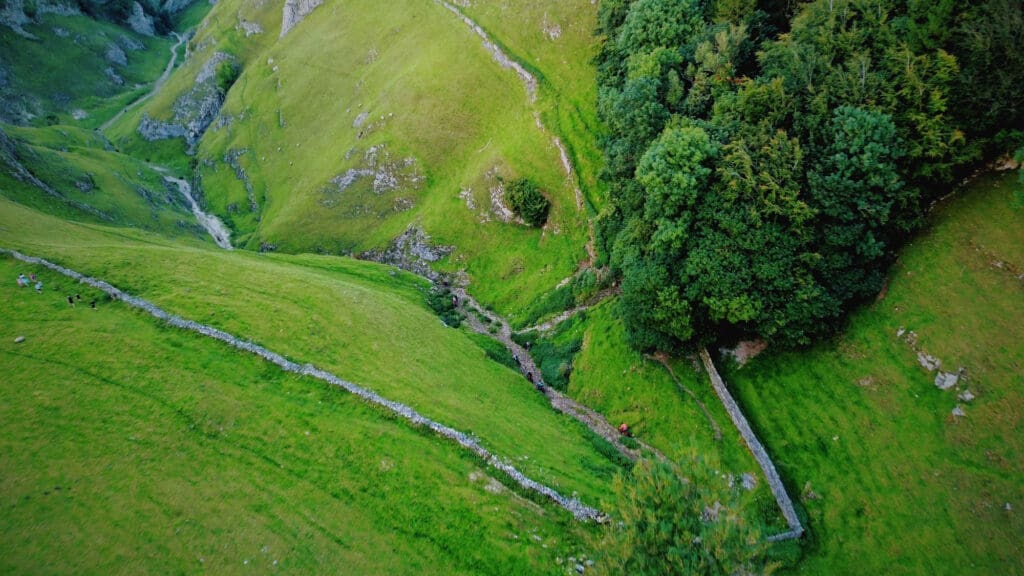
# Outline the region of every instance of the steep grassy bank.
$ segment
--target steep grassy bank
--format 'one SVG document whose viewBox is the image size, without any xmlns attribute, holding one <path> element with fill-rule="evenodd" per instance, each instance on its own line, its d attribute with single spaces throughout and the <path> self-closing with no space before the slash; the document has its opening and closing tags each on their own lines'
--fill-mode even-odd
<svg viewBox="0 0 1024 576">
<path fill-rule="evenodd" d="M 33 40 L 15 34 L 4 26 L 0 35 L 0 95 L 3 101 L 0 105 L 0 121 L 45 125 L 58 123 L 93 129 L 147 90 L 147 84 L 159 75 L 167 61 L 168 48 L 174 43 L 166 38 L 142 36 L 124 27 L 82 16 L 68 16 L 46 14 L 40 17 L 40 23 L 26 25 L 25 30 L 37 38 Z"/>
<path fill-rule="evenodd" d="M 351 0 L 317 8 L 280 40 L 280 7 L 239 0 L 218 3 L 190 42 L 191 56 L 152 100 L 114 125 L 107 133 L 121 149 L 182 168 L 185 148 L 181 139 L 144 142 L 136 131 L 144 115 L 161 122 L 171 121 L 212 58 L 228 58 L 240 71 L 213 123 L 196 146 L 194 163 L 211 209 L 231 225 L 240 246 L 290 252 L 348 253 L 385 246 L 412 224 L 425 230 L 435 244 L 455 247 L 453 252 L 435 266 L 449 271 L 466 270 L 476 296 L 510 315 L 572 273 L 585 257 L 586 211 L 577 208 L 573 183 L 567 178 L 550 132 L 539 128 L 533 115 L 543 107 L 532 105 L 520 77 L 499 65 L 471 29 L 439 3 L 411 1 L 385 5 L 360 0 Z M 534 181 L 554 204 L 545 230 L 531 229 L 507 220 L 501 207 L 502 181 L 524 176 Z M 257 23 L 264 32 L 248 35 L 238 22 Z"/>
<path fill-rule="evenodd" d="M 567 494 L 576 491 L 586 503 L 598 504 L 617 466 L 596 452 L 579 424 L 553 413 L 542 398 L 515 372 L 486 358 L 484 352 L 458 331 L 444 327 L 425 305 L 423 280 L 379 265 L 331 257 L 268 255 L 210 250 L 198 244 L 173 243 L 145 234 L 63 223 L 5 202 L 0 212 L 0 243 L 30 254 L 42 256 L 103 279 L 175 313 L 249 339 L 299 362 L 311 362 L 394 400 L 408 404 L 425 415 L 479 437 L 486 448 L 512 460 L 524 473 Z"/>
<path fill-rule="evenodd" d="M 1024 349 L 1020 344 L 1024 313 L 1021 275 L 1024 271 L 1024 214 L 1015 203 L 1016 174 L 981 177 L 934 212 L 932 228 L 909 245 L 892 271 L 885 297 L 856 313 L 842 336 L 803 352 L 763 354 L 741 369 L 728 369 L 725 375 L 809 516 L 809 554 L 799 571 L 809 573 L 979 574 L 1022 571 L 1019 543 L 1024 536 L 1024 523 L 1018 510 L 1024 498 L 1021 421 L 1024 408 Z M 957 387 L 943 391 L 934 386 L 936 375 L 919 364 L 918 352 L 939 358 L 943 372 L 964 369 Z M 957 400 L 968 389 L 975 399 Z M 953 416 L 958 406 L 965 416 Z"/>
<path fill-rule="evenodd" d="M 0 326 L 0 362 L 6 375 L 0 383 L 0 498 L 6 511 L 0 521 L 0 571 L 15 573 L 66 572 L 167 572 L 332 571 L 342 566 L 355 573 L 555 573 L 557 557 L 580 553 L 578 526 L 559 510 L 537 506 L 503 489 L 477 462 L 433 436 L 418 431 L 316 381 L 291 376 L 251 356 L 195 335 L 169 328 L 104 297 L 93 311 L 85 304 L 98 295 L 41 268 L 0 257 L 0 275 L 7 279 L 33 271 L 45 284 L 43 294 L 5 281 L 0 287 L 4 304 Z M 84 298 L 72 309 L 64 298 L 78 290 Z"/>
<path fill-rule="evenodd" d="M 151 166 L 135 158 L 115 151 L 103 137 L 94 132 L 66 125 L 46 127 L 26 127 L 2 126 L 6 146 L 0 159 L 0 195 L 19 203 L 64 219 L 146 229 L 168 237 L 204 238 L 207 234 L 196 222 L 180 192 Z M 32 181 L 28 174 L 39 181 Z"/>
</svg>

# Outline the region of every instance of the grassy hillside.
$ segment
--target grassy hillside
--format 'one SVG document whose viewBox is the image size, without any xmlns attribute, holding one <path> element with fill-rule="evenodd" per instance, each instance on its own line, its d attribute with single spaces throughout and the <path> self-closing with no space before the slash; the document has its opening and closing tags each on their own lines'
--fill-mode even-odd
<svg viewBox="0 0 1024 576">
<path fill-rule="evenodd" d="M 0 194 L 17 202 L 65 219 L 141 228 L 159 232 L 166 237 L 207 238 L 207 234 L 196 222 L 179 190 L 164 180 L 163 175 L 144 162 L 130 156 L 116 152 L 100 134 L 75 127 L 59 125 L 48 127 L 3 127 L 4 132 L 13 144 L 13 154 L 16 162 L 51 189 L 57 196 L 38 186 L 14 178 L 14 169 L 0 161 Z"/>
<path fill-rule="evenodd" d="M 799 495 L 809 518 L 809 553 L 799 570 L 806 573 L 892 574 L 967 574 L 1016 573 L 1024 570 L 1019 544 L 1024 538 L 1024 522 L 1019 511 L 1024 498 L 1021 416 L 1024 412 L 1024 348 L 1020 344 L 1024 313 L 1021 275 L 1024 271 L 1024 211 L 1014 202 L 1015 174 L 983 177 L 935 211 L 933 228 L 909 245 L 893 270 L 886 295 L 854 316 L 842 336 L 803 352 L 763 354 L 741 369 L 730 368 L 725 374 L 793 490 Z M 943 392 L 934 385 L 935 374 L 920 366 L 915 348 L 940 359 L 944 371 L 965 370 L 959 386 Z M 977 397 L 970 402 L 958 401 L 957 394 L 966 389 Z M 954 407 L 961 406 L 966 416 L 952 416 Z"/>
<path fill-rule="evenodd" d="M 82 272 L 104 278 L 120 288 L 143 297 L 172 312 L 249 339 L 300 362 L 311 362 L 394 400 L 408 404 L 425 415 L 479 437 L 486 447 L 511 460 L 525 473 L 566 493 L 577 491 L 586 502 L 597 505 L 617 467 L 598 453 L 580 425 L 551 411 L 543 398 L 515 372 L 493 361 L 460 332 L 445 327 L 424 305 L 424 281 L 379 265 L 331 257 L 266 255 L 218 251 L 199 245 L 174 243 L 149 235 L 64 223 L 3 201 L 0 211 L 0 244 L 60 262 Z"/>
<path fill-rule="evenodd" d="M 98 295 L 44 269 L 0 257 L 0 273 L 6 280 L 33 271 L 46 283 L 43 295 L 5 280 L 0 286 L 3 309 L 0 325 L 0 363 L 6 373 L 0 384 L 0 498 L 6 511 L 0 519 L 0 570 L 6 573 L 259 572 L 319 572 L 343 569 L 354 573 L 555 573 L 556 558 L 580 553 L 578 528 L 563 512 L 531 503 L 502 488 L 477 462 L 433 436 L 414 430 L 317 381 L 288 375 L 258 359 L 196 335 L 161 326 L 152 319 L 102 297 L 96 311 L 84 304 Z M 69 308 L 64 295 L 81 292 L 84 302 Z"/>
<path fill-rule="evenodd" d="M 94 129 L 125 105 L 146 92 L 148 83 L 158 76 L 167 62 L 171 41 L 164 38 L 142 36 L 120 26 L 82 16 L 64 16 L 47 14 L 42 16 L 39 23 L 26 25 L 25 30 L 38 38 L 31 40 L 15 34 L 5 27 L 0 35 L 0 93 L 3 101 L 0 119 L 10 122 L 29 122 L 36 125 L 60 123 Z"/>
<path fill-rule="evenodd" d="M 281 40 L 279 6 L 229 0 L 215 7 L 190 43 L 191 58 L 150 102 L 112 127 L 107 134 L 122 149 L 180 166 L 184 145 L 177 141 L 143 142 L 136 131 L 143 114 L 162 121 L 171 120 L 176 101 L 191 90 L 203 66 L 218 52 L 231 55 L 242 70 L 215 122 L 197 146 L 195 163 L 210 207 L 234 228 L 237 241 L 249 248 L 271 245 L 280 251 L 348 252 L 383 246 L 412 224 L 423 228 L 436 244 L 457 246 L 455 252 L 437 266 L 447 270 L 466 269 L 477 297 L 511 314 L 573 272 L 585 255 L 585 211 L 577 209 L 572 183 L 566 179 L 551 133 L 537 127 L 534 115 L 543 106 L 530 104 L 524 84 L 513 72 L 498 65 L 473 31 L 447 9 L 436 3 L 406 2 L 395 5 L 353 0 L 320 6 Z M 554 203 L 548 226 L 542 231 L 499 221 L 490 196 L 500 197 L 500 180 L 522 176 L 533 179 Z M 247 37 L 238 22 L 257 22 L 265 32 Z M 336 183 L 349 171 L 365 171 L 348 187 Z"/>
<path fill-rule="evenodd" d="M 540 103 L 545 124 L 561 137 L 576 169 L 579 182 L 591 209 L 600 209 L 605 195 L 597 175 L 603 163 L 597 140 L 603 129 L 596 117 L 596 78 L 592 62 L 597 50 L 597 40 L 594 35 L 597 24 L 597 4 L 586 0 L 575 0 L 555 3 L 545 0 L 532 0 L 511 4 L 494 0 L 483 0 L 466 3 L 459 9 L 479 24 L 509 53 L 529 68 L 540 80 Z"/>
</svg>

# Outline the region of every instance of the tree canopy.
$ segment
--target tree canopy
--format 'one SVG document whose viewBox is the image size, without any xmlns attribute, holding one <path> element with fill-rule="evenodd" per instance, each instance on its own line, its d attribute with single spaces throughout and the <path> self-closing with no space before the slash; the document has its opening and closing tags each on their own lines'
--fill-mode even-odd
<svg viewBox="0 0 1024 576">
<path fill-rule="evenodd" d="M 599 220 L 600 242 L 613 269 L 623 276 L 622 306 L 629 338 L 637 347 L 669 349 L 709 342 L 724 336 L 759 337 L 786 344 L 803 344 L 836 328 L 850 308 L 878 292 L 897 248 L 921 224 L 928 204 L 984 159 L 1024 144 L 1024 111 L 1018 88 L 1024 84 L 1024 7 L 1011 1 L 827 0 L 793 3 L 744 0 L 603 0 L 599 16 L 599 32 L 605 38 L 598 56 L 598 110 L 609 131 L 602 141 L 611 202 Z M 1014 66 L 993 65 L 998 56 Z"/>
</svg>

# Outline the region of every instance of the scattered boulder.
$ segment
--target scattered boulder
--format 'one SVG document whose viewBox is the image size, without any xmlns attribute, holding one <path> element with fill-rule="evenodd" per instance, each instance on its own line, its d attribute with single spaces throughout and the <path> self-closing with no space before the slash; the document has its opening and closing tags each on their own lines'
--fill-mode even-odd
<svg viewBox="0 0 1024 576">
<path fill-rule="evenodd" d="M 1010 503 L 1008 502 L 1007 501 L 1004 505 L 1004 510 L 1008 511 L 1012 511 L 1012 507 Z"/>
<path fill-rule="evenodd" d="M 959 380 L 959 375 L 952 373 L 939 371 L 935 379 L 935 386 L 942 390 L 947 390 L 955 386 Z"/>
<path fill-rule="evenodd" d="M 115 43 L 109 43 L 105 52 L 105 57 L 108 62 L 122 66 L 127 65 L 127 56 L 124 50 L 120 46 Z"/>
<path fill-rule="evenodd" d="M 124 50 L 129 51 L 139 51 L 145 49 L 145 44 L 126 35 L 120 35 L 116 40 L 117 44 Z"/>
<path fill-rule="evenodd" d="M 250 22 L 243 19 L 239 22 L 238 28 L 244 31 L 246 37 L 254 35 L 261 34 L 265 31 L 260 24 L 256 22 Z"/>
<path fill-rule="evenodd" d="M 284 37 L 288 32 L 308 16 L 312 11 L 323 3 L 323 0 L 286 0 L 283 9 L 280 37 Z"/>
<path fill-rule="evenodd" d="M 958 400 L 965 402 L 969 402 L 973 400 L 976 396 L 968 389 L 966 389 L 958 395 Z"/>
<path fill-rule="evenodd" d="M 941 361 L 937 358 L 920 350 L 917 355 L 918 361 L 920 365 L 930 371 L 936 371 L 941 365 Z"/>
<path fill-rule="evenodd" d="M 711 522 L 716 521 L 721 513 L 725 508 L 719 501 L 715 501 L 713 505 L 709 507 L 706 506 L 701 515 L 702 522 Z"/>
<path fill-rule="evenodd" d="M 124 79 L 111 67 L 107 67 L 104 72 L 108 79 L 114 84 L 118 86 L 124 86 Z"/>
<path fill-rule="evenodd" d="M 957 405 L 952 411 L 952 415 L 957 418 L 966 416 L 966 414 L 960 405 Z"/>
<path fill-rule="evenodd" d="M 17 343 L 21 343 L 25 341 L 27 337 L 23 336 L 19 336 L 15 338 L 14 342 Z"/>
<path fill-rule="evenodd" d="M 744 489 L 749 491 L 754 489 L 757 484 L 757 480 L 752 474 L 748 473 L 743 473 L 741 476 L 741 484 Z"/>
</svg>

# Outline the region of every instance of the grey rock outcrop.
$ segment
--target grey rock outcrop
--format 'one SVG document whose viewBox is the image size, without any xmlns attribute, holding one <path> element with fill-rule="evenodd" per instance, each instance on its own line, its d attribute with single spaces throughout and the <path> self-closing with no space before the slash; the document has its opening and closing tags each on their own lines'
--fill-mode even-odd
<svg viewBox="0 0 1024 576">
<path fill-rule="evenodd" d="M 117 86 L 124 86 L 124 80 L 112 67 L 108 67 L 104 70 L 105 76 L 109 79 L 111 83 Z"/>
<path fill-rule="evenodd" d="M 451 246 L 431 245 L 429 236 L 422 229 L 412 226 L 392 241 L 391 245 L 382 250 L 370 250 L 358 256 L 362 259 L 374 261 L 391 265 L 414 273 L 435 281 L 442 277 L 439 273 L 431 269 L 430 264 L 439 260 L 452 252 L 455 248 Z"/>
<path fill-rule="evenodd" d="M 264 31 L 263 27 L 259 23 L 247 21 L 243 19 L 239 23 L 238 28 L 244 31 L 246 37 L 263 33 Z"/>
<path fill-rule="evenodd" d="M 174 14 L 179 12 L 186 8 L 193 3 L 193 0 L 166 0 L 161 7 L 162 10 L 170 14 Z"/>
<path fill-rule="evenodd" d="M 936 375 L 935 382 L 936 387 L 942 390 L 947 390 L 955 386 L 959 382 L 959 377 L 956 373 L 940 372 Z"/>
<path fill-rule="evenodd" d="M 139 51 L 144 49 L 145 45 L 131 37 L 126 35 L 121 35 L 116 39 L 116 43 L 124 50 L 129 51 Z"/>
<path fill-rule="evenodd" d="M 23 26 L 33 21 L 24 13 L 24 5 L 22 0 L 8 0 L 0 5 L 0 24 L 7 26 L 16 33 L 26 38 L 35 39 L 36 37 L 24 30 Z"/>
<path fill-rule="evenodd" d="M 109 63 L 123 66 L 127 65 L 127 56 L 122 47 L 115 43 L 109 43 L 105 52 L 105 58 Z"/>
<path fill-rule="evenodd" d="M 922 351 L 917 352 L 918 361 L 921 366 L 930 371 L 936 371 L 941 365 L 941 360 Z"/>
<path fill-rule="evenodd" d="M 425 179 L 419 170 L 415 158 L 409 157 L 402 159 L 394 159 L 383 143 L 367 149 L 360 165 L 349 169 L 331 179 L 321 191 L 322 195 L 320 204 L 326 208 L 333 208 L 341 203 L 343 193 L 358 182 L 364 180 L 370 180 L 370 187 L 374 195 L 379 196 L 389 192 L 418 190 Z M 396 199 L 393 210 L 398 211 L 411 208 L 413 204 L 413 198 Z"/>
<path fill-rule="evenodd" d="M 155 32 L 152 17 L 146 14 L 142 5 L 137 1 L 133 3 L 131 15 L 127 18 L 127 23 L 131 29 L 137 33 L 147 36 L 153 36 Z"/>
<path fill-rule="evenodd" d="M 293 28 L 308 16 L 311 12 L 322 4 L 324 0 L 286 0 L 283 9 L 281 31 L 279 37 L 283 37 Z"/>
<path fill-rule="evenodd" d="M 148 141 L 180 137 L 184 138 L 191 151 L 217 116 L 224 99 L 216 81 L 216 71 L 220 63 L 233 60 L 233 56 L 217 51 L 201 68 L 196 77 L 192 88 L 176 100 L 172 108 L 174 117 L 169 121 L 154 120 L 145 113 L 138 128 L 139 134 Z"/>
</svg>

